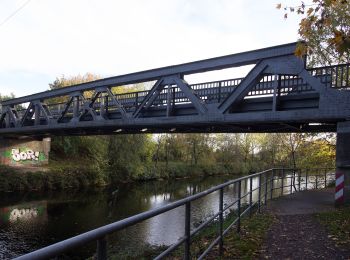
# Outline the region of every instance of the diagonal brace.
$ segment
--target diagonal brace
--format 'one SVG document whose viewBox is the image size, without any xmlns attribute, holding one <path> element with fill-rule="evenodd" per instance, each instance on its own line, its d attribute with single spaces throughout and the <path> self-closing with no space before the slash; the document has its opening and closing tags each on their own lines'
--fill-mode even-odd
<svg viewBox="0 0 350 260">
<path fill-rule="evenodd" d="M 178 77 L 174 77 L 174 81 L 176 84 L 195 107 L 199 114 L 203 114 L 207 113 L 207 109 L 203 101 L 198 97 L 195 94 L 187 82 L 182 79 L 181 79 Z"/>
<path fill-rule="evenodd" d="M 127 114 L 126 111 L 123 106 L 117 98 L 111 91 L 110 88 L 106 88 L 106 90 L 105 90 L 107 94 L 111 99 L 111 103 L 116 106 L 119 110 L 122 116 L 122 118 L 127 118 Z"/>
<path fill-rule="evenodd" d="M 159 79 L 148 93 L 141 103 L 135 111 L 133 115 L 134 118 L 138 117 L 140 113 L 143 108 L 148 109 L 154 101 L 158 96 L 165 86 L 161 83 L 163 83 L 163 79 Z"/>
<path fill-rule="evenodd" d="M 241 82 L 224 101 L 218 107 L 220 112 L 223 113 L 227 112 L 228 109 L 235 106 L 240 103 L 243 99 L 260 80 L 263 76 L 263 71 L 269 66 L 264 62 L 262 61 L 257 64 L 248 74 Z"/>
</svg>

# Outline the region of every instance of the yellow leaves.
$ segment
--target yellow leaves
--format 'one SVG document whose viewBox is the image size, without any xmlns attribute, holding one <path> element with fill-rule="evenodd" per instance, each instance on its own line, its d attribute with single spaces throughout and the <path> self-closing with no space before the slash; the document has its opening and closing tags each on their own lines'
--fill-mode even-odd
<svg viewBox="0 0 350 260">
<path fill-rule="evenodd" d="M 296 56 L 299 57 L 304 57 L 302 56 L 306 55 L 307 51 L 307 46 L 303 43 L 299 43 L 296 48 L 295 53 Z"/>
<path fill-rule="evenodd" d="M 313 12 L 314 10 L 311 6 L 307 11 L 308 16 L 310 16 Z"/>
</svg>

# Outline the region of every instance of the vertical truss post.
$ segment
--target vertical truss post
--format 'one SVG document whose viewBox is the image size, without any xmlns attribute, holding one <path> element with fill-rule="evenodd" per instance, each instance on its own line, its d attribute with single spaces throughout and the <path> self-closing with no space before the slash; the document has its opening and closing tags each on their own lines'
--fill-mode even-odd
<svg viewBox="0 0 350 260">
<path fill-rule="evenodd" d="M 280 79 L 279 81 L 279 76 L 280 75 L 276 74 L 274 76 L 274 87 L 273 98 L 273 102 L 272 111 L 277 111 L 277 105 L 280 86 L 279 87 Z"/>
<path fill-rule="evenodd" d="M 38 102 L 41 102 L 39 101 L 38 101 L 34 103 L 34 125 L 40 125 L 40 120 L 41 112 Z"/>
<path fill-rule="evenodd" d="M 74 96 L 73 99 L 73 118 L 75 119 L 79 118 L 80 112 L 80 97 L 78 96 Z"/>
<path fill-rule="evenodd" d="M 172 111 L 173 107 L 172 102 L 172 85 L 168 85 L 167 90 L 167 105 L 166 116 L 168 117 L 172 115 Z"/>
</svg>

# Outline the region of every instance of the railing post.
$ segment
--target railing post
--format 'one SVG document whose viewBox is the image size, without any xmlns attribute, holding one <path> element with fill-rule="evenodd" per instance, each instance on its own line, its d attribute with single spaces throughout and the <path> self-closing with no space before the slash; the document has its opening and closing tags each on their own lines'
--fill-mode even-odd
<svg viewBox="0 0 350 260">
<path fill-rule="evenodd" d="M 274 169 L 272 169 L 272 175 L 270 185 L 270 198 L 272 201 L 273 197 L 274 183 Z"/>
<path fill-rule="evenodd" d="M 221 86 L 222 82 L 220 80 L 219 85 L 219 90 L 218 99 L 218 103 L 222 102 L 221 101 Z"/>
<path fill-rule="evenodd" d="M 100 238 L 97 242 L 97 260 L 106 260 L 107 258 L 107 244 L 106 237 L 104 237 Z"/>
<path fill-rule="evenodd" d="M 237 225 L 237 232 L 240 233 L 241 217 L 241 180 L 239 180 L 238 183 L 238 195 L 237 212 L 238 216 Z"/>
<path fill-rule="evenodd" d="M 308 190 L 308 169 L 306 169 L 305 177 L 306 179 L 306 184 L 305 187 L 306 185 L 305 190 Z"/>
<path fill-rule="evenodd" d="M 318 173 L 316 174 L 315 183 L 315 189 L 318 189 Z"/>
<path fill-rule="evenodd" d="M 136 93 L 135 96 L 136 94 L 135 99 L 135 105 L 137 109 L 138 105 L 139 101 L 138 102 L 139 96 L 137 91 Z"/>
<path fill-rule="evenodd" d="M 301 188 L 301 175 L 302 171 L 303 170 L 299 169 L 298 174 L 298 189 L 300 192 Z"/>
<path fill-rule="evenodd" d="M 253 184 L 252 179 L 253 181 L 252 177 L 249 178 L 250 182 L 250 189 L 249 204 L 249 208 L 250 206 L 249 213 L 251 218 L 252 214 L 252 203 L 253 205 L 252 200 L 252 188 L 253 190 L 252 186 L 252 182 Z"/>
<path fill-rule="evenodd" d="M 284 194 L 283 191 L 284 193 L 284 168 L 282 168 L 282 172 L 281 183 L 281 196 L 285 195 Z"/>
<path fill-rule="evenodd" d="M 295 174 L 295 170 L 294 168 L 291 176 L 290 174 L 290 194 L 292 194 L 293 184 Z"/>
<path fill-rule="evenodd" d="M 191 207 L 191 203 L 189 202 L 188 201 L 185 205 L 185 235 L 186 239 L 185 244 L 184 258 L 185 260 L 189 260 L 190 258 L 190 244 L 191 240 L 190 233 L 190 223 Z"/>
<path fill-rule="evenodd" d="M 258 197 L 258 211 L 260 214 L 261 210 L 261 187 L 262 183 L 261 182 L 262 178 L 261 175 L 263 174 L 259 174 L 259 182 Z"/>
<path fill-rule="evenodd" d="M 219 221 L 220 227 L 219 233 L 220 235 L 219 250 L 220 255 L 222 255 L 223 251 L 223 196 L 224 192 L 222 187 L 220 190 L 219 207 Z"/>
<path fill-rule="evenodd" d="M 265 205 L 267 205 L 267 201 L 268 189 L 268 175 L 269 174 L 265 173 L 265 192 L 264 197 L 265 201 Z"/>
<path fill-rule="evenodd" d="M 328 187 L 327 186 L 327 169 L 325 169 L 324 176 L 324 188 Z"/>
</svg>

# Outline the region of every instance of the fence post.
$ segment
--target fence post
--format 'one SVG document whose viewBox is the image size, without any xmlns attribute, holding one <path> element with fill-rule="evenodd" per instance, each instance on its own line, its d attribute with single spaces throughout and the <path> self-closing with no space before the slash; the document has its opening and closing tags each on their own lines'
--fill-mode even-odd
<svg viewBox="0 0 350 260">
<path fill-rule="evenodd" d="M 261 183 L 262 177 L 261 179 L 261 174 L 259 174 L 259 182 L 258 197 L 258 211 L 260 214 L 261 210 Z"/>
<path fill-rule="evenodd" d="M 305 176 L 306 180 L 306 185 L 305 190 L 308 190 L 308 169 L 306 169 L 306 175 L 305 173 L 306 178 Z"/>
<path fill-rule="evenodd" d="M 290 194 L 292 194 L 293 187 L 293 183 L 295 175 L 295 170 L 293 167 L 293 171 L 291 176 L 290 174 Z"/>
<path fill-rule="evenodd" d="M 219 231 L 220 235 L 219 250 L 221 256 L 223 252 L 223 196 L 224 192 L 222 187 L 220 190 L 219 203 L 219 221 L 220 227 L 219 225 L 220 230 Z"/>
<path fill-rule="evenodd" d="M 327 169 L 325 169 L 324 176 L 324 188 L 328 187 L 327 186 Z"/>
<path fill-rule="evenodd" d="M 274 183 L 274 169 L 272 169 L 272 175 L 270 185 L 270 198 L 272 201 L 273 197 Z"/>
<path fill-rule="evenodd" d="M 265 205 L 267 205 L 267 201 L 268 189 L 268 175 L 269 174 L 265 173 L 265 192 L 264 197 L 265 201 Z"/>
<path fill-rule="evenodd" d="M 281 196 L 283 196 L 284 192 L 283 194 L 284 190 L 284 168 L 282 168 L 282 172 L 281 183 Z"/>
<path fill-rule="evenodd" d="M 250 218 L 252 215 L 252 203 L 253 205 L 252 200 L 252 188 L 253 190 L 252 185 L 252 180 L 253 180 L 251 176 L 250 178 L 250 190 L 249 205 L 250 209 L 249 210 Z"/>
<path fill-rule="evenodd" d="M 97 260 L 106 260 L 107 258 L 107 243 L 105 235 L 104 237 L 100 238 L 97 242 Z"/>
<path fill-rule="evenodd" d="M 241 218 L 241 180 L 239 180 L 238 183 L 238 199 L 237 212 L 238 216 L 237 225 L 237 230 L 238 234 L 240 232 Z"/>
<path fill-rule="evenodd" d="M 315 189 L 318 189 L 318 174 L 316 174 L 315 183 Z"/>
<path fill-rule="evenodd" d="M 298 171 L 298 189 L 300 192 L 301 188 L 301 175 L 302 171 L 300 168 Z"/>
<path fill-rule="evenodd" d="M 190 239 L 191 241 L 190 232 L 190 223 L 191 207 L 191 203 L 189 202 L 188 201 L 185 205 L 185 235 L 186 239 L 185 244 L 185 249 L 184 254 L 185 254 L 184 258 L 185 260 L 189 260 L 190 258 Z"/>
</svg>

